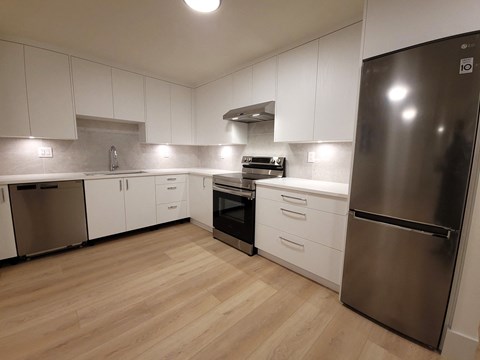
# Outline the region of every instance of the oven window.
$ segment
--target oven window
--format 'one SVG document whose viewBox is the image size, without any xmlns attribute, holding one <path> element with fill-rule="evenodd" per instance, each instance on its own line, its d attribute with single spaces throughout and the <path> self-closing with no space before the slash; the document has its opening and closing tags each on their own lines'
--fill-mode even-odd
<svg viewBox="0 0 480 360">
<path fill-rule="evenodd" d="M 253 245 L 254 241 L 254 230 L 255 208 L 255 200 L 224 192 L 213 190 L 213 224 L 214 228 Z"/>
<path fill-rule="evenodd" d="M 240 202 L 229 199 L 224 198 L 220 198 L 219 215 L 228 219 L 234 221 L 244 224 L 245 222 L 245 205 Z"/>
</svg>

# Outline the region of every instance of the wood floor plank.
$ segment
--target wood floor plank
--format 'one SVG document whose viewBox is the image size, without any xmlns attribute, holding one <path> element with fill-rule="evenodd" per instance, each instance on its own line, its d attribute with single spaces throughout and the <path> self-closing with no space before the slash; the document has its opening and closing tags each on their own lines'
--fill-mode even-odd
<svg viewBox="0 0 480 360">
<path fill-rule="evenodd" d="M 250 257 L 211 237 L 211 233 L 186 222 L 152 231 L 134 232 L 76 250 L 38 258 L 12 266 L 0 267 L 0 359 L 83 359 L 252 359 L 414 359 L 437 360 L 439 355 L 400 337 L 356 314 L 339 303 L 337 294 L 260 256 Z"/>
</svg>

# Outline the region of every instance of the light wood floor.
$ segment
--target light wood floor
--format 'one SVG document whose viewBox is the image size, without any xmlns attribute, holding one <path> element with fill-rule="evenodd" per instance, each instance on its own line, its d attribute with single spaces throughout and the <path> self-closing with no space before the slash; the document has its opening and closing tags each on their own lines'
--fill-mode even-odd
<svg viewBox="0 0 480 360">
<path fill-rule="evenodd" d="M 339 304 L 337 294 L 259 256 L 249 257 L 211 238 L 211 234 L 189 223 L 131 236 L 64 253 L 41 258 L 16 265 L 0 268 L 0 359 L 19 359 L 245 359 L 439 359 L 439 355 L 416 345 L 383 329 Z"/>
</svg>

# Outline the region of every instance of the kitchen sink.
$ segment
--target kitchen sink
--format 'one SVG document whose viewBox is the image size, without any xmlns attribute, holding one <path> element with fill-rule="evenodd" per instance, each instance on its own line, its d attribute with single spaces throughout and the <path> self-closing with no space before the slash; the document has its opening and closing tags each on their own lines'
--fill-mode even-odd
<svg viewBox="0 0 480 360">
<path fill-rule="evenodd" d="M 138 170 L 131 170 L 127 171 L 118 171 L 98 172 L 91 172 L 83 173 L 87 176 L 109 175 L 125 175 L 138 174 L 147 173 L 146 171 Z"/>
</svg>

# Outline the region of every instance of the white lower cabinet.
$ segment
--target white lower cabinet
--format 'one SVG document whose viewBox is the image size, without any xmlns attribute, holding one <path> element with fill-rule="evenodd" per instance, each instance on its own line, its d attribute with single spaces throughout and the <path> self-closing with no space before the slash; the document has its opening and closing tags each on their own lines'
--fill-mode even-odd
<svg viewBox="0 0 480 360">
<path fill-rule="evenodd" d="M 188 189 L 185 175 L 169 175 L 165 176 L 156 176 L 156 219 L 158 224 L 182 219 L 188 217 L 188 207 L 187 203 L 188 195 Z"/>
<path fill-rule="evenodd" d="M 345 240 L 348 208 L 346 199 L 309 193 L 273 188 L 257 185 L 256 212 L 256 224 L 255 247 L 285 262 L 314 275 L 313 280 L 325 279 L 324 284 L 338 290 L 341 280 L 341 271 Z"/>
<path fill-rule="evenodd" d="M 261 224 L 256 224 L 256 247 L 300 268 L 304 269 L 333 283 L 339 285 L 341 281 L 341 271 L 343 252 L 303 238 L 284 232 L 272 227 Z"/>
<path fill-rule="evenodd" d="M 0 260 L 15 257 L 17 256 L 17 252 L 12 219 L 10 203 L 9 199 L 8 186 L 0 186 Z"/>
<path fill-rule="evenodd" d="M 153 225 L 156 223 L 155 184 L 154 177 L 134 177 L 130 178 L 122 178 L 90 180 L 85 180 L 85 193 L 89 238 L 90 240 L 110 235 Z"/>
<path fill-rule="evenodd" d="M 213 227 L 213 200 L 212 177 L 191 174 L 189 177 L 189 202 L 190 218 L 204 225 L 210 229 Z"/>
</svg>

